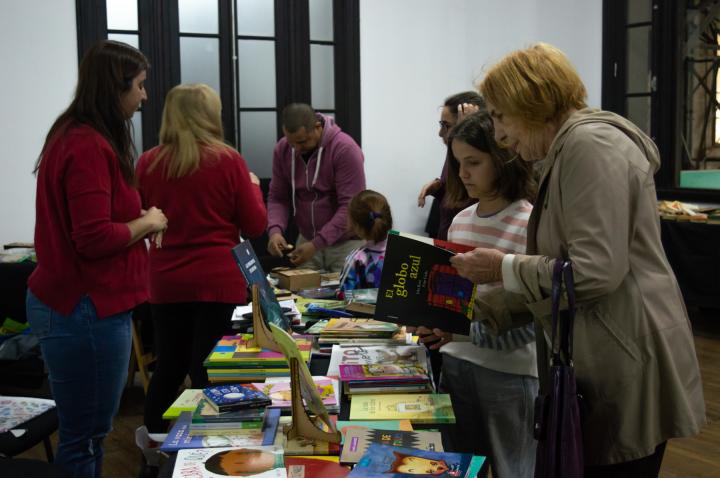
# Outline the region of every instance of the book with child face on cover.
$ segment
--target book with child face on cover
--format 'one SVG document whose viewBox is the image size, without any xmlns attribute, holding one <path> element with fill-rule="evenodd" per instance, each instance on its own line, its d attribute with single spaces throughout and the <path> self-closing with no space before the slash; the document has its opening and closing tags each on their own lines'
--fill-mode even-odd
<svg viewBox="0 0 720 478">
<path fill-rule="evenodd" d="M 476 285 L 461 276 L 450 264 L 450 258 L 458 253 L 471 251 L 472 247 L 391 231 L 388 237 L 385 259 L 374 316 L 376 320 L 414 326 L 424 326 L 469 336 Z"/>
<path fill-rule="evenodd" d="M 255 477 L 262 478 L 287 478 L 283 457 L 283 449 L 273 446 L 246 446 L 237 448 L 219 448 L 179 450 L 172 478 L 216 478 L 230 476 Z"/>
<path fill-rule="evenodd" d="M 372 443 L 368 448 L 366 452 L 352 471 L 348 476 L 354 478 L 415 478 L 421 476 L 443 478 L 468 478 L 476 476 L 484 461 L 484 457 L 463 453 L 454 453 L 422 450 Z"/>
</svg>

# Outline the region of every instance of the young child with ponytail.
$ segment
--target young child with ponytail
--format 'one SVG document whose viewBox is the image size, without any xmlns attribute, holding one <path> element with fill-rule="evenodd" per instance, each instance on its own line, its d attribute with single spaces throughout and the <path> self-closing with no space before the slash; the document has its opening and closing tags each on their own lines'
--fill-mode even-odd
<svg viewBox="0 0 720 478">
<path fill-rule="evenodd" d="M 364 245 L 350 253 L 346 259 L 340 278 L 340 285 L 338 291 L 338 297 L 342 299 L 346 290 L 370 288 L 378 288 L 380 283 L 388 233 L 392 228 L 392 217 L 389 205 L 386 198 L 380 193 L 370 190 L 364 190 L 353 197 L 348 208 L 349 227 L 361 238 L 366 241 Z"/>
</svg>

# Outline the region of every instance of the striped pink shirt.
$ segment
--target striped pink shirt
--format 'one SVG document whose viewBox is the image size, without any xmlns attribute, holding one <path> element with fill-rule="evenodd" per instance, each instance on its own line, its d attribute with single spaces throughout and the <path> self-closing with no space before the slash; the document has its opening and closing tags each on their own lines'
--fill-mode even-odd
<svg viewBox="0 0 720 478">
<path fill-rule="evenodd" d="M 506 253 L 524 254 L 526 249 L 528 219 L 532 210 L 532 206 L 527 200 L 519 200 L 511 204 L 495 215 L 488 217 L 478 217 L 476 213 L 477 205 L 473 205 L 458 213 L 453 220 L 448 233 L 448 241 L 471 246 L 497 249 Z"/>
</svg>

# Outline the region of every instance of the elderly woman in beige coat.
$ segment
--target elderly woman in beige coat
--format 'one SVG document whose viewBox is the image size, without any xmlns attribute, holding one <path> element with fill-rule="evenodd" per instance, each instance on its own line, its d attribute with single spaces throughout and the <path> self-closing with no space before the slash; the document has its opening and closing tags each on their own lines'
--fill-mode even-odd
<svg viewBox="0 0 720 478">
<path fill-rule="evenodd" d="M 544 160 L 538 196 L 528 227 L 528 242 L 526 255 L 506 255 L 496 250 L 480 249 L 454 257 L 452 263 L 461 274 L 477 283 L 502 281 L 505 288 L 476 300 L 475 316 L 499 332 L 532 319 L 549 334 L 550 294 L 553 265 L 557 257 L 572 260 L 578 308 L 574 331 L 574 363 L 578 386 L 587 406 L 583 426 L 586 477 L 658 476 L 667 439 L 695 434 L 705 422 L 705 408 L 693 337 L 679 288 L 662 248 L 653 175 L 661 164 L 655 144 L 632 123 L 614 114 L 585 107 L 586 88 L 564 54 L 548 44 L 541 44 L 511 53 L 490 69 L 479 87 L 494 120 L 496 138 L 527 161 Z M 541 391 L 548 365 L 546 341 L 538 340 Z"/>
</svg>

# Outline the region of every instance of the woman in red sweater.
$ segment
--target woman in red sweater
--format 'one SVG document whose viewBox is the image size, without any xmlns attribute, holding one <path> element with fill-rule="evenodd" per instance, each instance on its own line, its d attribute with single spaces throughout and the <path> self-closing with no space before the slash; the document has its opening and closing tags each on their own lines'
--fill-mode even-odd
<svg viewBox="0 0 720 478">
<path fill-rule="evenodd" d="M 157 365 L 149 386 L 145 410 L 145 423 L 150 433 L 162 433 L 167 429 L 161 415 L 177 396 L 178 390 L 186 375 L 190 375 L 193 389 L 207 386 L 208 377 L 202 362 L 220 337 L 231 332 L 231 318 L 235 305 L 246 302 L 246 284 L 231 254 L 231 250 L 239 241 L 240 234 L 251 237 L 260 236 L 266 227 L 267 219 L 258 178 L 248 171 L 245 161 L 238 152 L 223 142 L 220 98 L 211 87 L 201 84 L 175 86 L 167 95 L 160 133 L 160 145 L 144 153 L 138 162 L 137 173 L 143 204 L 156 204 L 164 210 L 173 226 L 164 236 L 161 247 L 153 246 L 150 251 L 150 294 L 157 351 Z"/>
<path fill-rule="evenodd" d="M 131 343 L 130 327 L 131 311 L 136 305 L 147 300 L 147 252 L 142 237 L 164 231 L 168 222 L 161 210 L 154 207 L 142 211 L 139 194 L 134 185 L 133 157 L 134 149 L 130 134 L 130 119 L 146 96 L 144 85 L 148 63 L 144 55 L 133 47 L 119 42 L 101 41 L 89 49 L 81 63 L 75 96 L 70 106 L 56 119 L 49 132 L 35 169 L 37 177 L 35 244 L 38 263 L 28 282 L 27 315 L 33 332 L 39 337 L 59 418 L 59 442 L 55 462 L 61 469 L 62 476 L 83 477 L 101 477 L 102 441 L 111 428 L 127 374 Z"/>
</svg>

